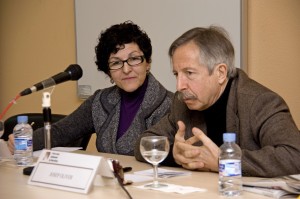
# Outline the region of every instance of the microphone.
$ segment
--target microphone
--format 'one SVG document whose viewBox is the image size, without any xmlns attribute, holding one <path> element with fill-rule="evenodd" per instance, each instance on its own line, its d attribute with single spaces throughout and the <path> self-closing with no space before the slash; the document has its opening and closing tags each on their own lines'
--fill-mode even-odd
<svg viewBox="0 0 300 199">
<path fill-rule="evenodd" d="M 51 77 L 34 85 L 30 88 L 27 88 L 20 93 L 20 96 L 24 96 L 43 89 L 59 84 L 69 80 L 79 80 L 82 76 L 82 70 L 80 66 L 76 64 L 71 64 L 66 68 L 64 72 L 61 72 Z"/>
</svg>

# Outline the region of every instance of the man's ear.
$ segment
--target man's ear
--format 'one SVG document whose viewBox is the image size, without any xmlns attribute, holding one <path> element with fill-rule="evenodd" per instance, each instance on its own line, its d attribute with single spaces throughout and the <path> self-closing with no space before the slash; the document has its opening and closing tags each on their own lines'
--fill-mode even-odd
<svg viewBox="0 0 300 199">
<path fill-rule="evenodd" d="M 216 67 L 216 72 L 218 79 L 219 84 L 224 84 L 222 83 L 226 82 L 227 78 L 227 65 L 223 63 L 219 64 Z"/>
</svg>

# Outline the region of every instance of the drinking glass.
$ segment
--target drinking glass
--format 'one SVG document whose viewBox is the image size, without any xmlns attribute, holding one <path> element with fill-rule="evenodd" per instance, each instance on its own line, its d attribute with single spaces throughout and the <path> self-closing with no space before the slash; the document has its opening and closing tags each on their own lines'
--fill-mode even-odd
<svg viewBox="0 0 300 199">
<path fill-rule="evenodd" d="M 141 138 L 140 145 L 140 151 L 145 160 L 153 165 L 154 176 L 153 183 L 144 186 L 148 187 L 157 188 L 168 186 L 167 185 L 159 183 L 157 179 L 158 177 L 158 164 L 164 160 L 167 156 L 169 152 L 169 142 L 167 137 L 165 136 L 149 136 Z"/>
</svg>

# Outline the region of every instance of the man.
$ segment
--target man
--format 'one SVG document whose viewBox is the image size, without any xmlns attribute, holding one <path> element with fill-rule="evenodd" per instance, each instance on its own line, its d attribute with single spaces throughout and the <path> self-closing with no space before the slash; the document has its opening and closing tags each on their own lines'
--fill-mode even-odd
<svg viewBox="0 0 300 199">
<path fill-rule="evenodd" d="M 237 136 L 237 142 L 242 150 L 242 171 L 244 176 L 253 176 L 272 177 L 300 173 L 300 161 L 296 161 L 300 158 L 300 134 L 293 120 L 287 105 L 279 95 L 251 79 L 241 70 L 234 67 L 234 49 L 224 30 L 219 27 L 211 27 L 207 28 L 194 28 L 188 31 L 174 41 L 169 50 L 169 54 L 173 67 L 173 72 L 177 80 L 177 92 L 173 100 L 171 112 L 158 123 L 142 134 L 142 136 L 155 135 L 161 135 L 168 136 L 171 144 L 171 150 L 164 164 L 170 165 L 175 162 L 186 169 L 218 172 L 218 164 L 219 148 L 223 142 L 222 134 L 226 132 L 235 132 Z M 136 160 L 144 161 L 139 151 L 138 141 L 135 150 Z"/>
</svg>

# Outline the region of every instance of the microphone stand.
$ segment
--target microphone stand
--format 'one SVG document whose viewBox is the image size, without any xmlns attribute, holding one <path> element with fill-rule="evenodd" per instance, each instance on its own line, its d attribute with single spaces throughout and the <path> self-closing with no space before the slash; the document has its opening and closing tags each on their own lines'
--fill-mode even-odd
<svg viewBox="0 0 300 199">
<path fill-rule="evenodd" d="M 44 127 L 44 133 L 45 149 L 47 149 L 51 150 L 51 107 L 50 109 L 51 103 L 51 97 L 49 92 L 45 92 L 43 93 L 42 104 L 43 109 Z"/>
</svg>

